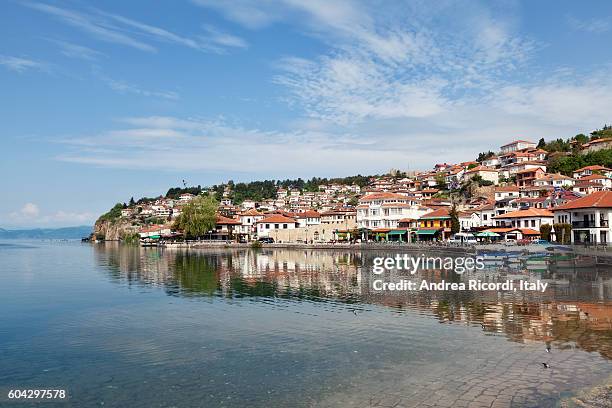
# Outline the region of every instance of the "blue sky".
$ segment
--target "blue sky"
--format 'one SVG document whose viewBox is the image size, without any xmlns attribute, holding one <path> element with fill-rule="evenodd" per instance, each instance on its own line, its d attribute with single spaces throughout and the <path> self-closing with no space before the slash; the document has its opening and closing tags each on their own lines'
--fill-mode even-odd
<svg viewBox="0 0 612 408">
<path fill-rule="evenodd" d="M 115 202 L 161 194 L 184 179 L 191 185 L 209 185 L 229 180 L 348 175 L 386 172 L 391 168 L 424 169 L 440 161 L 468 160 L 511 139 L 564 138 L 612 123 L 612 1 L 536 1 L 299 1 L 295 0 L 173 1 L 6 1 L 0 3 L 1 174 L 0 227 L 8 228 L 89 224 Z"/>
</svg>

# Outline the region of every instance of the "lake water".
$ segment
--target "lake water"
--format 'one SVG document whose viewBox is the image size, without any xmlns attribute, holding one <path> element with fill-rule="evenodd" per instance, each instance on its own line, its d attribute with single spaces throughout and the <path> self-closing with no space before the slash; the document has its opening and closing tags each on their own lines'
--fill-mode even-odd
<svg viewBox="0 0 612 408">
<path fill-rule="evenodd" d="M 480 278 L 494 280 L 510 276 L 543 279 L 550 284 L 545 293 L 503 293 L 491 291 L 379 293 L 371 288 L 373 258 L 393 253 L 314 250 L 166 250 L 105 244 L 0 242 L 0 406 L 31 406 L 33 401 L 8 402 L 8 389 L 67 389 L 68 400 L 46 402 L 40 406 L 202 407 L 473 406 L 552 406 L 596 385 L 609 383 L 612 372 L 612 272 L 595 268 L 533 271 L 521 267 L 494 266 L 478 273 Z M 472 274 L 450 276 L 453 272 L 424 271 L 420 274 L 431 281 L 468 279 Z"/>
</svg>

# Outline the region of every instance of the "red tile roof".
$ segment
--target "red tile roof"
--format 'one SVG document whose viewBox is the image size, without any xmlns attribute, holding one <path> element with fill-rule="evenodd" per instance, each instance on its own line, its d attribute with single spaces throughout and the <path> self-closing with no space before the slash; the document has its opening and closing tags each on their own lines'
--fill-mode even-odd
<svg viewBox="0 0 612 408">
<path fill-rule="evenodd" d="M 422 219 L 443 218 L 450 218 L 449 213 L 449 209 L 447 208 L 441 208 L 436 210 L 429 213 L 425 214 L 420 218 Z"/>
<path fill-rule="evenodd" d="M 492 218 L 500 219 L 511 218 L 537 217 L 553 217 L 553 213 L 547 210 L 543 209 L 529 208 L 531 209 L 514 211 L 509 213 L 498 215 Z"/>
<path fill-rule="evenodd" d="M 588 208 L 612 208 L 612 191 L 600 191 L 577 199 L 559 206 L 553 209 L 553 211 L 569 210 L 573 209 Z"/>
<path fill-rule="evenodd" d="M 603 175 L 593 174 L 592 175 L 584 176 L 579 178 L 578 180 L 581 181 L 602 180 L 600 179 L 609 179 L 609 178 Z"/>
<path fill-rule="evenodd" d="M 586 170 L 601 170 L 612 171 L 612 170 L 603 166 L 599 165 L 590 165 L 592 166 L 588 166 L 575 170 L 574 173 L 579 172 Z"/>
<path fill-rule="evenodd" d="M 517 186 L 497 186 L 499 187 L 495 187 L 494 191 L 497 192 L 517 192 L 519 191 L 519 187 Z"/>
<path fill-rule="evenodd" d="M 233 219 L 225 217 L 221 215 L 217 215 L 216 222 L 217 225 L 241 225 L 241 222 L 238 220 Z"/>
<path fill-rule="evenodd" d="M 320 218 L 321 216 L 319 213 L 313 210 L 307 210 L 307 211 L 299 213 L 297 213 L 297 217 L 300 218 Z"/>
<path fill-rule="evenodd" d="M 282 215 L 278 214 L 273 214 L 261 220 L 257 221 L 257 223 L 296 223 L 296 220 L 292 218 L 286 217 Z"/>
<path fill-rule="evenodd" d="M 374 193 L 368 194 L 360 198 L 359 201 L 369 201 L 387 199 L 406 199 L 406 196 L 400 194 L 384 192 L 379 192 L 381 193 Z"/>
<path fill-rule="evenodd" d="M 242 213 L 239 215 L 246 216 L 261 216 L 265 214 L 261 213 L 253 208 L 250 209 Z"/>
</svg>

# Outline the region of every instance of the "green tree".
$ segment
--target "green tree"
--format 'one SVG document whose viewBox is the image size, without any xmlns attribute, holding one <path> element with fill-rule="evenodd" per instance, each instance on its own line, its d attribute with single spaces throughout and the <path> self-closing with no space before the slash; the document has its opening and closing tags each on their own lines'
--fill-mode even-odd
<svg viewBox="0 0 612 408">
<path fill-rule="evenodd" d="M 129 201 L 129 207 L 133 207 L 135 205 L 135 201 L 133 197 L 131 197 Z"/>
<path fill-rule="evenodd" d="M 544 149 L 546 145 L 546 143 L 544 139 L 545 138 L 541 138 L 538 143 L 537 146 L 538 149 Z"/>
<path fill-rule="evenodd" d="M 216 223 L 216 216 L 218 208 L 218 201 L 211 195 L 205 196 L 198 196 L 184 206 L 180 215 L 174 224 L 174 228 L 183 232 L 186 237 L 201 237 L 214 228 Z"/>
<path fill-rule="evenodd" d="M 491 151 L 487 151 L 489 152 L 483 152 L 479 153 L 478 157 L 477 157 L 476 161 L 481 162 L 495 156 L 495 153 Z"/>
<path fill-rule="evenodd" d="M 454 234 L 458 233 L 460 230 L 460 224 L 458 212 L 456 208 L 456 205 L 453 204 L 453 205 L 449 211 L 449 214 L 451 222 L 451 233 Z"/>
<path fill-rule="evenodd" d="M 113 208 L 106 213 L 100 216 L 98 220 L 101 221 L 113 221 L 121 217 L 121 210 L 123 209 L 125 204 L 121 203 L 117 203 Z"/>
<path fill-rule="evenodd" d="M 435 174 L 435 179 L 437 187 L 438 188 L 443 190 L 447 188 L 446 179 L 444 173 L 440 173 L 442 172 Z"/>
<path fill-rule="evenodd" d="M 547 224 L 542 224 L 540 227 L 540 233 L 541 239 L 548 241 L 550 240 L 551 230 L 552 229 L 551 225 Z"/>
</svg>

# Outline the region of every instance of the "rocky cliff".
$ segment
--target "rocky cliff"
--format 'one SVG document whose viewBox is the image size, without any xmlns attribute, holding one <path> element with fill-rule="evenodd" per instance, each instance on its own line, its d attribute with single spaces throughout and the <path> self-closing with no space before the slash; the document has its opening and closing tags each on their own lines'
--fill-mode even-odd
<svg viewBox="0 0 612 408">
<path fill-rule="evenodd" d="M 132 225 L 129 221 L 117 219 L 115 220 L 99 220 L 95 223 L 91 238 L 95 240 L 118 241 L 127 235 L 138 231 L 138 227 Z"/>
</svg>

